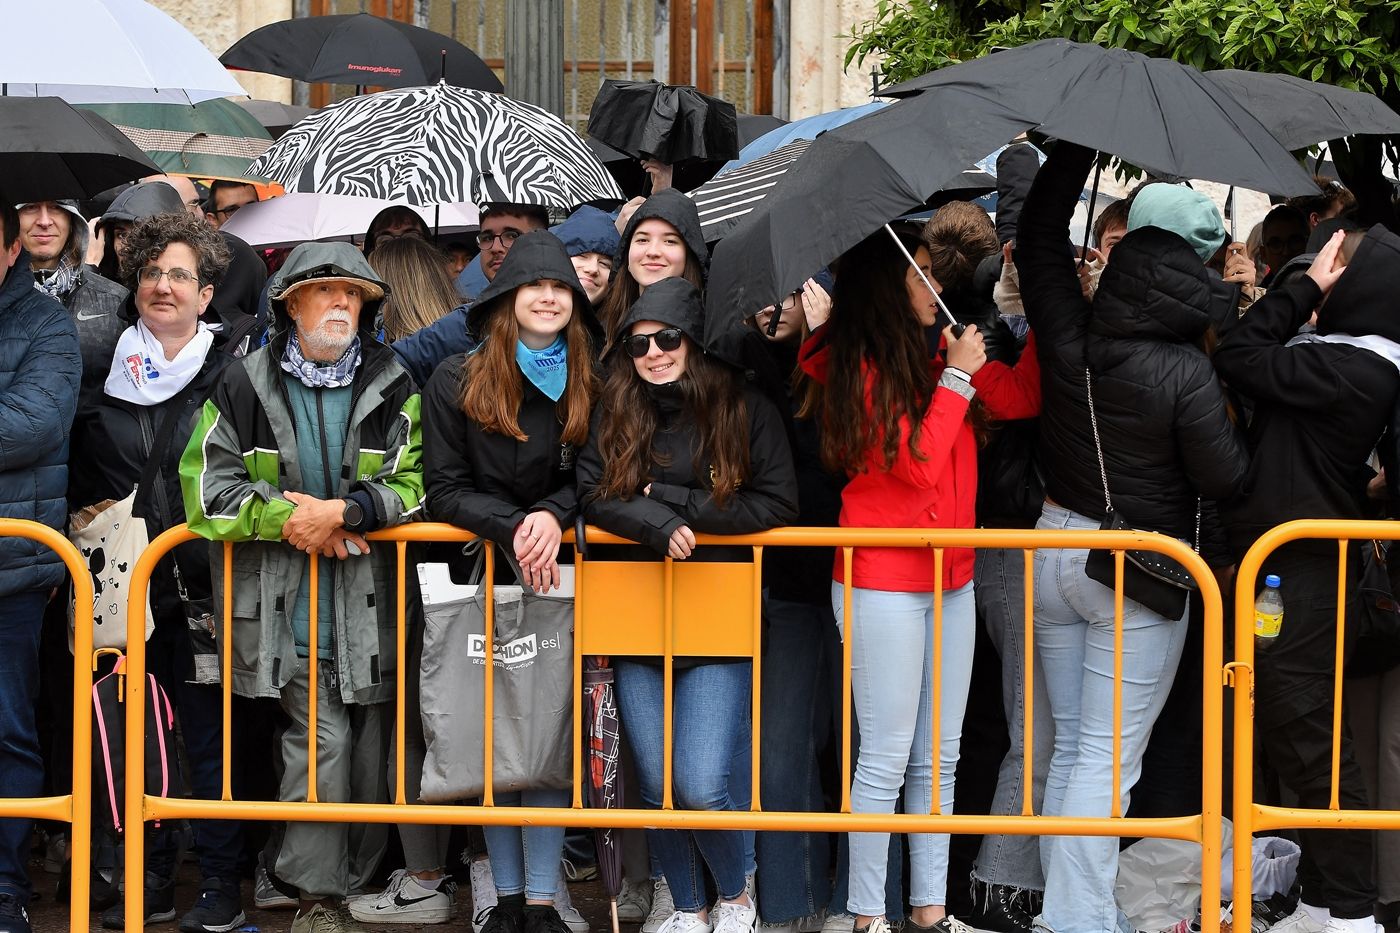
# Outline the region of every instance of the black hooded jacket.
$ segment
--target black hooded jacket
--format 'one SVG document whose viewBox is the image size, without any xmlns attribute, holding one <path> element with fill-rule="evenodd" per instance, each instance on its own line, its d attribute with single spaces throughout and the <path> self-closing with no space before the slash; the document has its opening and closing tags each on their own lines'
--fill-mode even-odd
<svg viewBox="0 0 1400 933">
<path fill-rule="evenodd" d="M 1208 358 L 1196 345 L 1209 324 L 1213 289 L 1202 262 L 1182 237 L 1151 226 L 1130 232 L 1115 248 L 1092 305 L 1084 300 L 1066 241 L 1069 219 L 1092 162 L 1093 151 L 1061 141 L 1042 168 L 1025 203 L 1017 238 L 1016 261 L 1027 318 L 1036 336 L 1043 387 L 1040 454 L 1048 497 L 1063 506 L 1095 519 L 1105 514 L 1104 494 L 1088 409 L 1085 370 L 1092 369 L 1094 397 L 1114 509 L 1135 527 L 1192 540 L 1198 499 L 1226 500 L 1238 492 L 1248 466 L 1244 447 L 1227 415 L 1224 394 Z"/>
<path fill-rule="evenodd" d="M 641 204 L 629 219 L 620 241 L 618 263 L 625 266 L 630 242 L 638 226 L 647 219 L 661 219 L 672 225 L 681 235 L 688 249 L 698 260 L 702 268 L 707 267 L 709 253 L 702 233 L 698 210 L 694 201 L 675 188 L 668 188 L 651 195 Z"/>
<path fill-rule="evenodd" d="M 1255 413 L 1248 432 L 1252 463 L 1242 495 L 1224 511 L 1233 547 L 1242 554 L 1264 530 L 1286 521 L 1304 518 L 1359 519 L 1368 517 L 1364 488 L 1373 474 L 1366 463 L 1392 418 L 1400 388 L 1400 370 L 1380 354 L 1350 344 L 1309 341 L 1288 345 L 1321 302 L 1321 292 L 1310 277 L 1301 276 L 1272 291 L 1250 308 L 1217 349 L 1214 363 L 1233 389 L 1252 400 Z M 1400 292 L 1400 238 L 1379 226 L 1371 229 L 1318 312 L 1318 335 L 1380 336 L 1400 345 L 1400 319 L 1394 312 L 1396 294 Z"/>
<path fill-rule="evenodd" d="M 563 443 L 559 406 L 520 373 L 523 390 L 517 421 L 527 440 L 486 431 L 462 411 L 461 399 L 470 365 L 470 354 L 456 354 L 439 365 L 425 387 L 422 399 L 423 449 L 427 513 L 435 520 L 443 521 L 487 537 L 511 554 L 515 529 L 531 511 L 549 511 L 566 530 L 574 523 L 577 507 L 573 445 Z M 563 245 L 548 231 L 534 231 L 517 239 L 494 280 L 470 311 L 471 327 L 481 334 L 483 323 L 493 314 L 514 314 L 511 297 L 518 286 L 546 278 L 563 282 L 574 291 L 574 313 L 588 313 L 588 302 Z M 569 360 L 568 365 L 592 365 L 592 360 Z"/>
</svg>

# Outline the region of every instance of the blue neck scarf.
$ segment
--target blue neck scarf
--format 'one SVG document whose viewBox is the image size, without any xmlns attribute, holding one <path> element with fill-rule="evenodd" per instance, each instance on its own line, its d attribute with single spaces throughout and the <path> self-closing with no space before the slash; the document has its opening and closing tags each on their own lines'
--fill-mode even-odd
<svg viewBox="0 0 1400 933">
<path fill-rule="evenodd" d="M 556 403 L 563 396 L 567 379 L 567 342 L 561 333 L 549 347 L 539 350 L 530 349 L 523 342 L 517 341 L 516 360 L 521 371 L 538 389 Z"/>
</svg>

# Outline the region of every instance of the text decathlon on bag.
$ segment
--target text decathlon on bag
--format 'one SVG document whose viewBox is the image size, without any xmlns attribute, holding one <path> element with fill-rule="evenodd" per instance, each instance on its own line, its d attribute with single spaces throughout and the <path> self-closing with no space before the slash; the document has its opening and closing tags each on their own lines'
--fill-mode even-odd
<svg viewBox="0 0 1400 933">
<path fill-rule="evenodd" d="M 534 632 L 509 642 L 495 644 L 493 652 L 495 663 L 499 665 L 514 665 L 533 661 L 540 650 L 558 649 L 562 646 L 557 631 L 553 637 L 539 638 Z M 473 659 L 485 659 L 485 636 L 481 634 L 469 634 L 468 639 L 467 655 Z"/>
</svg>

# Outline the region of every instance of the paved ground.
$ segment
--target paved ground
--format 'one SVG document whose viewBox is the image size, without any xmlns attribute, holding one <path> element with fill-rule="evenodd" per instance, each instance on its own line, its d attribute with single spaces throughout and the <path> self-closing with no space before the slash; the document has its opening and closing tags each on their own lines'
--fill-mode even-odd
<svg viewBox="0 0 1400 933">
<path fill-rule="evenodd" d="M 35 933 L 59 933 L 70 929 L 67 903 L 55 903 L 52 890 L 58 876 L 43 873 L 40 863 L 37 859 L 31 867 L 41 897 L 31 905 L 30 914 Z M 591 924 L 591 930 L 602 933 L 610 928 L 608 902 L 597 881 L 570 885 L 570 892 L 574 904 Z M 263 911 L 252 909 L 251 881 L 245 881 L 243 888 L 243 898 L 248 920 L 243 930 L 249 933 L 283 933 L 290 929 L 293 915 L 292 911 Z M 457 903 L 458 911 L 457 919 L 447 925 L 386 925 L 380 928 L 391 933 L 410 933 L 414 931 L 460 931 L 469 929 L 470 903 L 469 888 L 458 891 Z M 196 897 L 198 882 L 197 871 L 187 862 L 183 867 L 177 892 L 177 917 L 192 905 Z M 177 933 L 177 922 L 148 926 L 150 933 Z M 89 929 L 95 932 L 102 929 L 99 916 L 94 913 L 89 920 Z M 75 924 L 71 929 L 82 929 Z"/>
</svg>

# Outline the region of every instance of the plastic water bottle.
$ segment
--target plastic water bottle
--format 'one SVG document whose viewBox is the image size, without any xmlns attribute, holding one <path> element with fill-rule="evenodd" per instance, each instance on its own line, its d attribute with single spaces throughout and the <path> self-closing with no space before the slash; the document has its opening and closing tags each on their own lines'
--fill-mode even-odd
<svg viewBox="0 0 1400 933">
<path fill-rule="evenodd" d="M 1284 606 L 1280 590 L 1281 580 L 1278 575 L 1268 575 L 1265 579 L 1265 588 L 1256 599 L 1254 624 L 1256 651 L 1264 651 L 1272 646 L 1280 634 L 1284 612 Z"/>
</svg>

